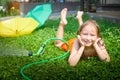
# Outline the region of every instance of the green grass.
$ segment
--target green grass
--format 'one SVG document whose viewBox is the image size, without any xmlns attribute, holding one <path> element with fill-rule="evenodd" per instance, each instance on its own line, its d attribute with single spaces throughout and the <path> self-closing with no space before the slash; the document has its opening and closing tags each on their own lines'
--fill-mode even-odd
<svg viewBox="0 0 120 80">
<path fill-rule="evenodd" d="M 78 65 L 74 67 L 70 67 L 67 62 L 68 57 L 67 57 L 46 63 L 38 64 L 39 65 L 34 65 L 24 70 L 25 75 L 26 75 L 33 80 L 115 80 L 120 79 L 120 50 L 120 24 L 114 24 L 114 23 L 103 20 L 97 20 L 98 24 L 99 24 L 101 29 L 101 33 L 105 42 L 107 50 L 111 58 L 111 62 L 107 63 L 108 62 L 103 62 L 99 61 L 99 59 L 95 57 L 92 57 L 87 60 L 83 60 L 79 61 Z M 0 56 L 0 79 L 3 80 L 24 80 L 20 73 L 20 69 L 24 66 L 30 63 L 47 59 L 53 58 L 63 54 L 65 52 L 61 50 L 54 46 L 54 41 L 52 41 L 48 43 L 46 47 L 43 55 L 39 56 L 30 57 L 20 56 L 22 57 L 16 56 Z M 59 20 L 48 20 L 41 29 L 35 31 L 31 34 L 13 38 L 6 38 L 0 37 L 0 48 L 4 49 L 3 50 L 3 51 L 8 48 L 13 49 L 20 49 L 24 51 L 24 50 L 31 51 L 34 53 L 36 53 L 40 46 L 44 41 L 48 39 L 56 36 L 56 32 L 59 24 Z M 76 32 L 78 28 L 77 20 L 76 19 L 72 17 L 73 18 L 68 18 L 68 23 L 69 23 L 65 28 L 65 35 L 64 39 L 67 40 L 76 37 Z M 88 19 L 88 17 L 84 16 L 84 21 Z"/>
</svg>

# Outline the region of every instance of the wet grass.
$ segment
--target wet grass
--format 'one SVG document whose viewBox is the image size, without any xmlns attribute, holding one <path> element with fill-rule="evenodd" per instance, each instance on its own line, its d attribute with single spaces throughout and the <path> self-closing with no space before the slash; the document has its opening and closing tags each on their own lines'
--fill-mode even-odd
<svg viewBox="0 0 120 80">
<path fill-rule="evenodd" d="M 114 24 L 114 23 L 103 20 L 97 20 L 98 24 L 99 24 L 101 29 L 101 33 L 103 37 L 104 42 L 105 42 L 107 50 L 111 58 L 111 62 L 108 63 L 99 61 L 99 59 L 95 57 L 92 57 L 87 60 L 81 60 L 78 64 L 78 65 L 74 67 L 70 67 L 67 62 L 68 56 L 67 56 L 64 58 L 58 59 L 54 61 L 50 61 L 47 63 L 43 63 L 35 65 L 33 65 L 24 70 L 24 74 L 26 75 L 33 80 L 116 80 L 120 78 L 120 54 L 119 49 L 120 51 L 120 24 Z M 47 44 L 43 55 L 39 56 L 30 57 L 24 56 L 0 56 L 0 79 L 3 80 L 24 80 L 20 73 L 20 69 L 27 64 L 32 63 L 37 61 L 37 62 L 42 60 L 49 59 L 59 56 L 65 53 L 61 50 L 55 47 L 53 41 L 52 41 Z M 24 51 L 25 50 L 30 51 L 34 53 L 36 53 L 40 46 L 44 41 L 48 39 L 56 36 L 56 32 L 59 24 L 59 19 L 57 20 L 48 20 L 41 28 L 41 29 L 35 31 L 31 34 L 13 38 L 6 38 L 0 37 L 0 48 L 3 48 L 3 52 L 6 48 L 14 49 L 18 49 L 18 48 Z M 76 37 L 76 32 L 78 28 L 77 20 L 76 19 L 72 17 L 73 18 L 68 18 L 68 23 L 69 23 L 65 28 L 65 35 L 64 39 L 67 40 Z M 84 16 L 84 21 L 90 18 L 88 18 L 88 17 Z M 18 52 L 20 55 L 19 51 Z"/>
</svg>

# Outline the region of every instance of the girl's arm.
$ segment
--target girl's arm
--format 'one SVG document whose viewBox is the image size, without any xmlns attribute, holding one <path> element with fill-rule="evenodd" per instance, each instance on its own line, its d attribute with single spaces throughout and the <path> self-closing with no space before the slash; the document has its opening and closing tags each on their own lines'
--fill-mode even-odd
<svg viewBox="0 0 120 80">
<path fill-rule="evenodd" d="M 108 62 L 110 61 L 110 58 L 107 52 L 104 44 L 102 40 L 101 39 L 100 37 L 99 39 L 97 39 L 93 46 L 94 46 L 95 49 L 97 53 L 99 58 L 100 58 L 100 60 L 104 61 L 104 60 Z"/>
<path fill-rule="evenodd" d="M 76 66 L 76 65 L 80 59 L 83 53 L 85 47 L 83 46 L 80 47 L 78 40 L 78 39 L 74 42 L 71 53 L 69 57 L 68 62 L 70 65 L 71 66 Z"/>
</svg>

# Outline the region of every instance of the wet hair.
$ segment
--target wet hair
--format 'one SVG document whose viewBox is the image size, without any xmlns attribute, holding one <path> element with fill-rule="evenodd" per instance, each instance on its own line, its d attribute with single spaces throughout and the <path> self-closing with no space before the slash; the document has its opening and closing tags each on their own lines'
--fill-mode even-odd
<svg viewBox="0 0 120 80">
<path fill-rule="evenodd" d="M 101 38 L 100 30 L 99 26 L 95 20 L 88 20 L 82 24 L 79 28 L 77 32 L 77 35 L 79 35 L 83 28 L 88 25 L 91 24 L 95 27 L 97 32 L 97 36 Z"/>
</svg>

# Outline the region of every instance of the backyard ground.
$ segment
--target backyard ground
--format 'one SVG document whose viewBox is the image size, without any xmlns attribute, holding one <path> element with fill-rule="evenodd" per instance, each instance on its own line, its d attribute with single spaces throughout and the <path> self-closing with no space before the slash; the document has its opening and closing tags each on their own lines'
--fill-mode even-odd
<svg viewBox="0 0 120 80">
<path fill-rule="evenodd" d="M 29 56 L 0 56 L 0 79 L 3 80 L 24 80 L 24 78 L 20 73 L 21 68 L 22 68 L 26 65 L 31 63 L 38 62 L 38 63 L 31 66 L 24 70 L 23 73 L 31 79 L 34 80 L 119 80 L 120 78 L 120 54 L 119 56 L 120 52 L 120 24 L 118 23 L 114 23 L 110 21 L 105 21 L 107 20 L 103 19 L 102 20 L 97 18 L 96 20 L 100 26 L 101 30 L 101 33 L 105 42 L 107 50 L 111 58 L 111 60 L 109 63 L 105 62 L 101 62 L 97 57 L 91 57 L 87 59 L 89 60 L 81 60 L 76 67 L 70 67 L 67 62 L 67 61 L 69 54 L 65 57 L 60 59 L 54 60 L 56 61 L 51 61 L 43 63 L 39 62 L 42 60 L 48 60 L 50 59 L 64 54 L 65 52 L 59 49 L 54 46 L 54 42 L 52 41 L 47 44 L 43 55 L 39 56 L 27 57 Z M 48 39 L 56 36 L 56 32 L 59 24 L 59 18 L 53 20 L 50 19 L 46 21 L 46 22 L 41 28 L 41 29 L 35 31 L 31 34 L 18 37 L 6 38 L 0 37 L 0 48 L 2 52 L 6 51 L 6 53 L 13 54 L 11 53 L 21 54 L 21 50 L 23 53 L 27 53 L 30 51 L 34 53 L 36 53 L 38 50 L 41 44 Z M 78 27 L 77 21 L 74 15 L 70 16 L 72 17 L 67 18 L 69 24 L 65 27 L 65 35 L 64 39 L 67 40 L 76 37 L 76 34 Z M 86 14 L 85 16 L 84 14 L 83 20 L 86 21 L 87 19 L 91 19 L 91 17 L 90 17 Z M 16 51 L 17 49 L 17 53 Z"/>
</svg>

